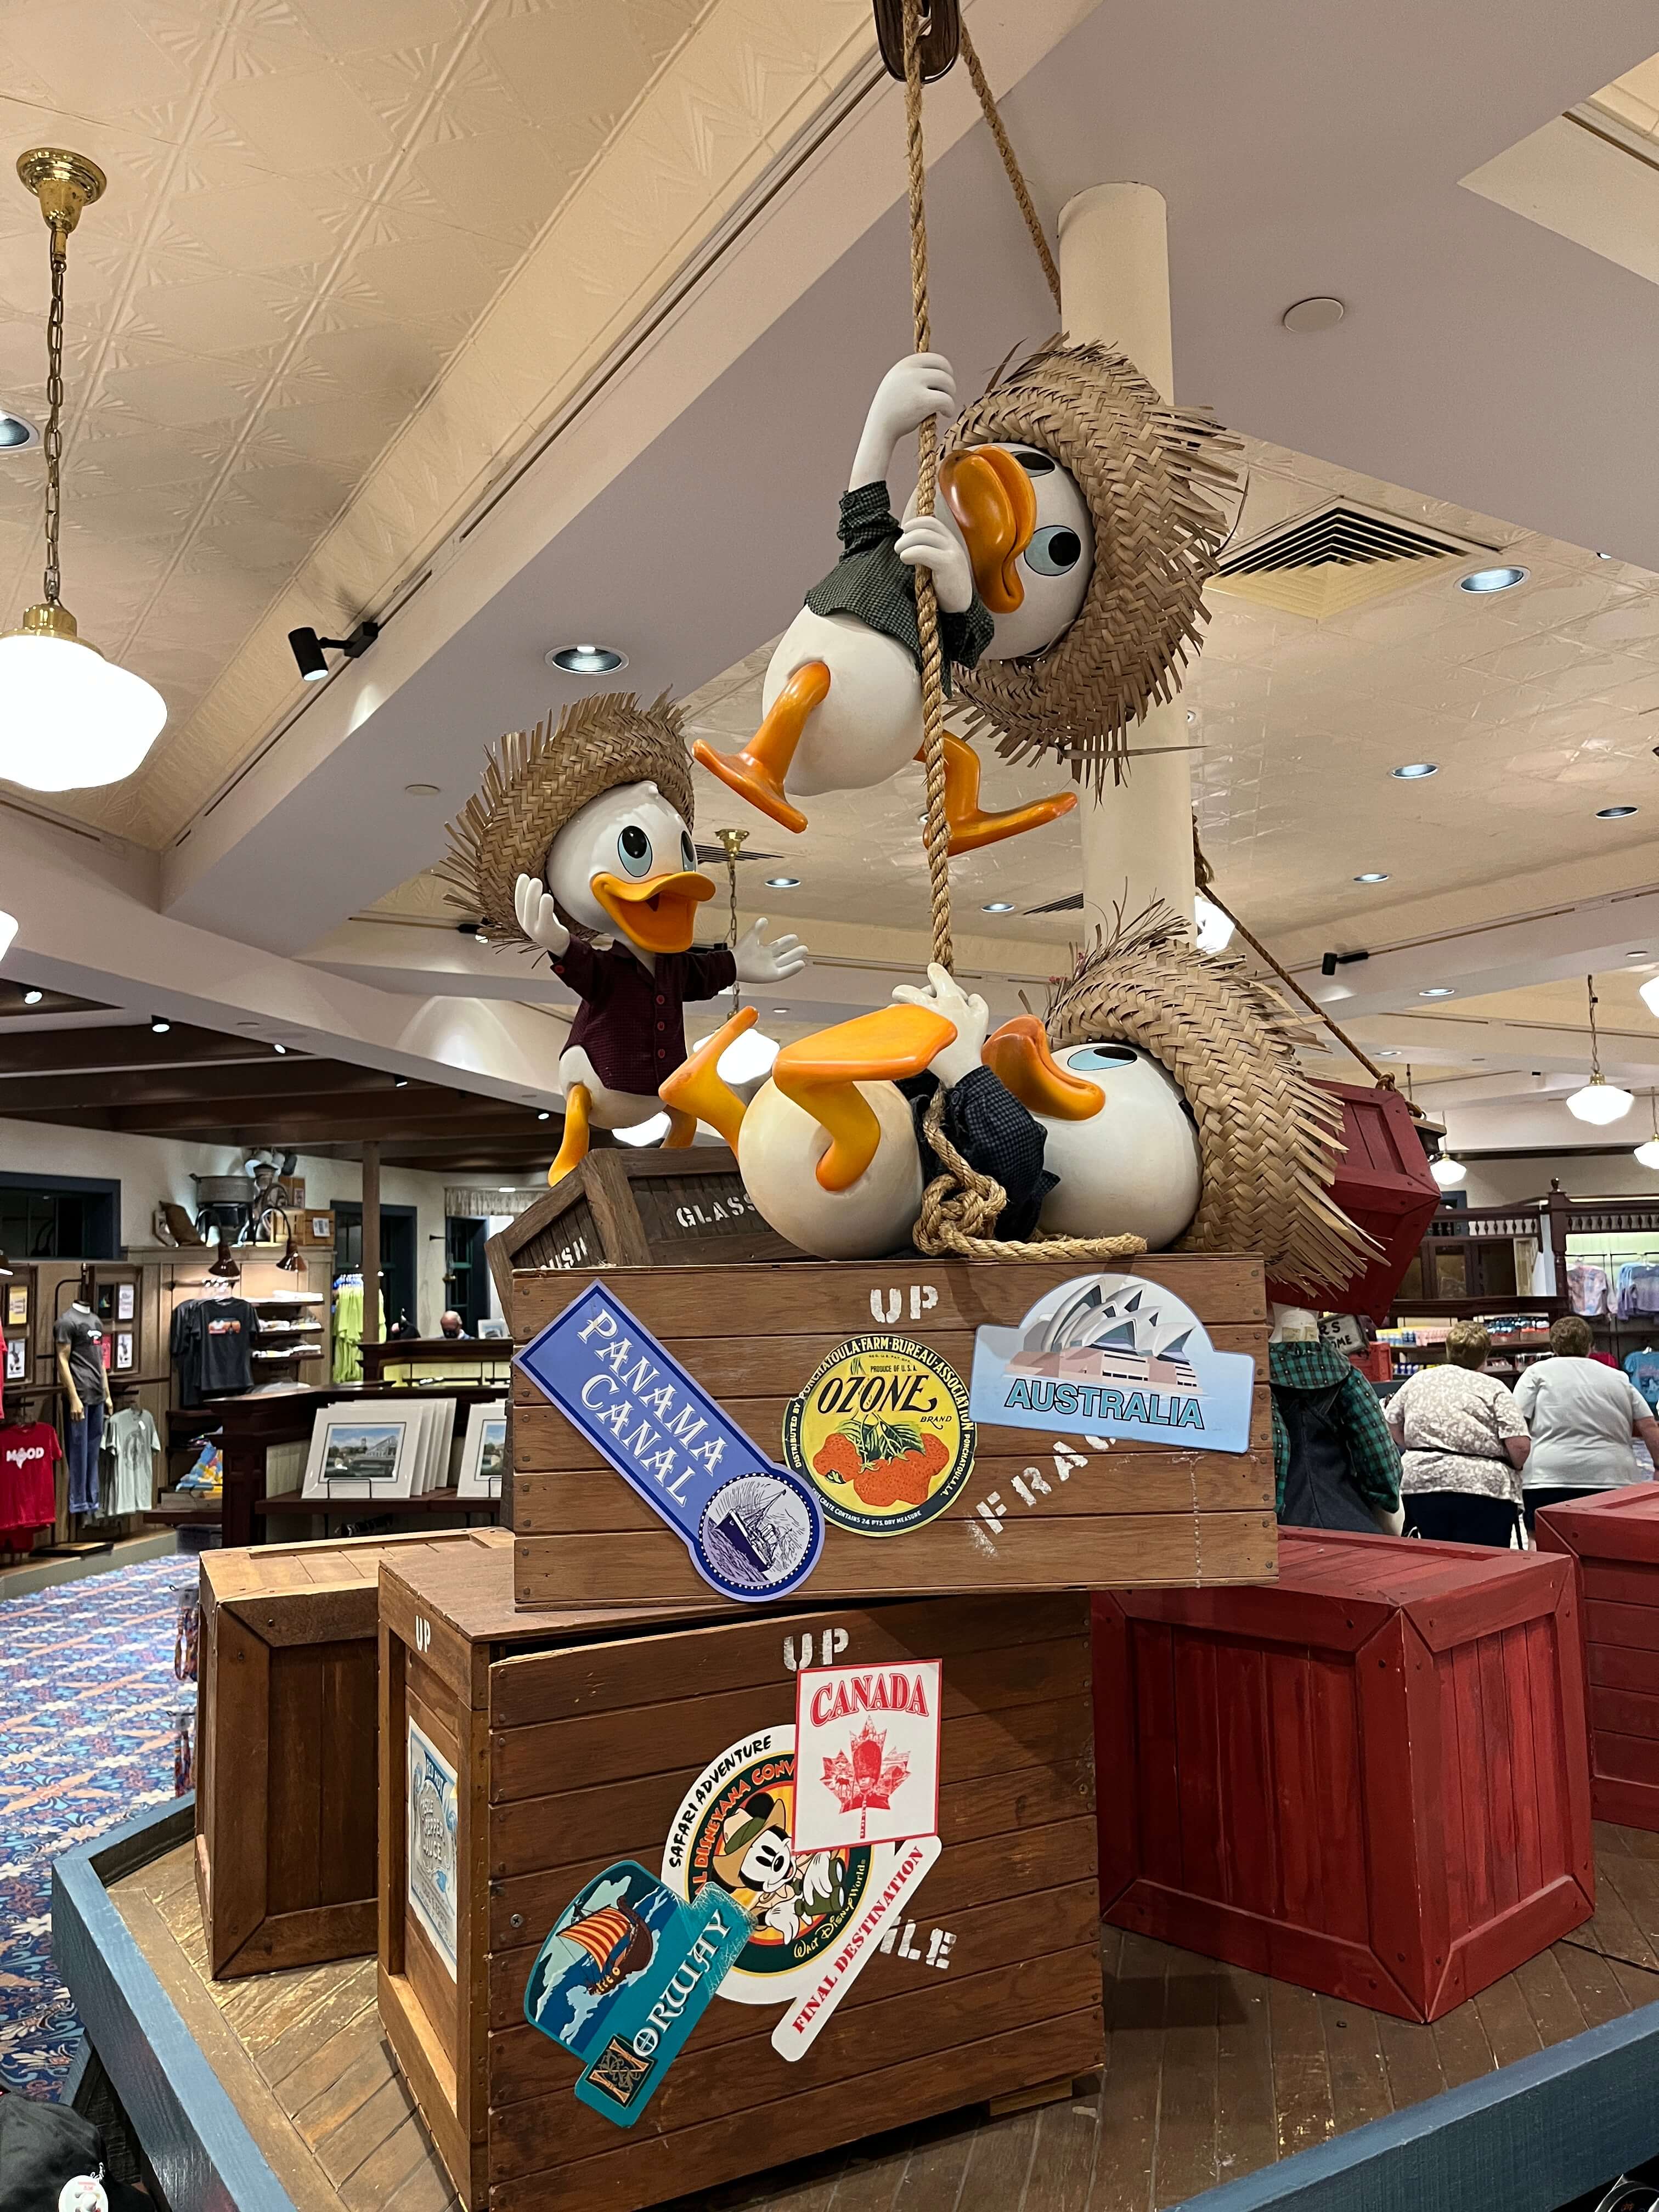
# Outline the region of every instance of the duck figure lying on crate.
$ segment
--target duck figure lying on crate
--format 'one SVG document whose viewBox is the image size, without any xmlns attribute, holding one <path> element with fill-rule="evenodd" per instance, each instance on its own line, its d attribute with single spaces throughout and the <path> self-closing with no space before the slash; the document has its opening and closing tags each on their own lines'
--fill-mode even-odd
<svg viewBox="0 0 1659 2212">
<path fill-rule="evenodd" d="M 775 985 L 799 972 L 809 955 L 793 934 L 766 942 L 762 916 L 732 947 L 692 945 L 696 908 L 714 895 L 715 884 L 696 868 L 692 782 L 679 710 L 665 696 L 643 708 L 634 695 L 608 694 L 580 702 L 526 732 L 509 733 L 488 763 L 483 787 L 450 830 L 452 850 L 441 871 L 456 888 L 451 901 L 487 925 L 491 944 L 525 943 L 550 956 L 552 969 L 581 1000 L 558 1067 L 566 1113 L 563 1140 L 548 1179 L 556 1183 L 586 1155 L 589 1127 L 630 1128 L 659 1114 L 659 1087 L 685 1059 L 684 1003 L 714 998 L 734 982 Z M 690 1146 L 696 1121 L 671 1108 L 667 1146 Z"/>
</svg>

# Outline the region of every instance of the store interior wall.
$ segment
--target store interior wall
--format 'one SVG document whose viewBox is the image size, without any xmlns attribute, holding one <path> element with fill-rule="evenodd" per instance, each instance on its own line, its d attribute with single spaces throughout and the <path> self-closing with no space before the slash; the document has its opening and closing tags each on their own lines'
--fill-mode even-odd
<svg viewBox="0 0 1659 2212">
<path fill-rule="evenodd" d="M 121 1187 L 121 1241 L 127 1249 L 154 1247 L 152 1217 L 157 1205 L 168 1200 L 196 1212 L 194 1175 L 221 1176 L 239 1171 L 246 1154 L 231 1148 L 91 1129 L 64 1127 L 0 1119 L 0 1170 L 20 1174 L 39 1173 L 45 1182 L 59 1176 L 118 1178 Z M 387 1166 L 381 1173 L 381 1198 L 387 1205 L 413 1205 L 417 1210 L 417 1322 L 423 1334 L 435 1334 L 445 1304 L 445 1178 Z M 295 1173 L 304 1179 L 307 1206 L 362 1199 L 361 1170 L 356 1162 L 300 1154 Z"/>
<path fill-rule="evenodd" d="M 1600 1153 L 1573 1152 L 1543 1156 L 1530 1154 L 1468 1161 L 1468 1176 L 1462 1188 L 1471 1207 L 1509 1205 L 1547 1196 L 1555 1178 L 1566 1195 L 1575 1198 L 1659 1196 L 1659 1178 L 1632 1158 L 1631 1146 L 1621 1146 L 1617 1152 Z"/>
</svg>

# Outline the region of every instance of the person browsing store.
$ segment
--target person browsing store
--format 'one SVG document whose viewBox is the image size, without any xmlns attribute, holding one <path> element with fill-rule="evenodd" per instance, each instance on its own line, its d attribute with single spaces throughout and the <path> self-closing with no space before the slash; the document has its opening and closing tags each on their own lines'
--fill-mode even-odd
<svg viewBox="0 0 1659 2212">
<path fill-rule="evenodd" d="M 1407 1531 L 1426 1539 L 1507 1548 L 1516 1533 L 1522 1499 L 1522 1472 L 1531 1451 L 1527 1424 L 1515 1396 L 1498 1379 L 1484 1371 L 1492 1347 L 1487 1331 L 1474 1321 L 1456 1321 L 1449 1328 L 1446 1364 L 1425 1368 L 1407 1379 L 1386 1404 L 1385 1420 L 1402 1455 L 1401 1491 Z"/>
<path fill-rule="evenodd" d="M 1632 1441 L 1638 1434 L 1659 1468 L 1659 1422 L 1628 1376 L 1591 1358 L 1593 1339 L 1589 1322 L 1574 1314 L 1558 1318 L 1550 1329 L 1551 1355 L 1528 1367 L 1518 1380 L 1514 1395 L 1532 1435 L 1532 1450 L 1526 1467 L 1524 1506 L 1529 1528 L 1538 1510 L 1588 1493 L 1652 1478 L 1638 1466 Z"/>
</svg>

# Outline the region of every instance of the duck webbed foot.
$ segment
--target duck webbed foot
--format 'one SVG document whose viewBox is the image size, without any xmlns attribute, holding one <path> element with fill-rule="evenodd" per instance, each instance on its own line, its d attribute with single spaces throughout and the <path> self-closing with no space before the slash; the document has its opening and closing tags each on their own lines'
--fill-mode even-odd
<svg viewBox="0 0 1659 2212">
<path fill-rule="evenodd" d="M 829 695 L 831 672 L 823 662 L 814 660 L 795 669 L 775 697 L 755 736 L 737 753 L 721 753 L 702 739 L 693 741 L 692 755 L 705 768 L 781 826 L 797 833 L 805 830 L 808 818 L 787 799 L 783 786 L 811 712 Z"/>
<path fill-rule="evenodd" d="M 589 1150 L 590 1091 L 584 1083 L 572 1083 L 566 1093 L 564 1103 L 564 1130 L 561 1147 L 548 1171 L 548 1183 L 553 1187 L 578 1166 Z"/>
<path fill-rule="evenodd" d="M 685 1125 L 693 1136 L 699 1121 L 708 1122 L 735 1152 L 744 1112 L 744 1102 L 719 1073 L 718 1063 L 727 1048 L 758 1019 L 757 1008 L 744 1006 L 733 1014 L 659 1085 L 658 1096 L 672 1116 L 668 1146 L 690 1142 L 690 1136 L 678 1138 L 678 1131 Z"/>
<path fill-rule="evenodd" d="M 1014 808 L 994 812 L 982 811 L 978 805 L 981 769 L 978 756 L 966 742 L 946 732 L 945 744 L 946 812 L 951 831 L 948 852 L 953 857 L 1037 828 L 1074 811 L 1078 801 L 1075 793 L 1062 793 Z"/>
</svg>

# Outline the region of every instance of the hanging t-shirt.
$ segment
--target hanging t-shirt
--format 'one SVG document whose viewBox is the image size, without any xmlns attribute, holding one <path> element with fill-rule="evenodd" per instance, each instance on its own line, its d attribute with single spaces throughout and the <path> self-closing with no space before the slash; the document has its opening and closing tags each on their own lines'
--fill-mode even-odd
<svg viewBox="0 0 1659 2212">
<path fill-rule="evenodd" d="M 155 1503 L 154 1458 L 161 1449 L 161 1440 L 149 1411 L 133 1406 L 117 1412 L 106 1425 L 103 1447 L 114 1456 L 113 1480 L 105 1491 L 105 1510 L 112 1515 L 147 1513 Z"/>
<path fill-rule="evenodd" d="M 252 1304 L 239 1297 L 204 1301 L 201 1316 L 198 1371 L 198 1386 L 204 1396 L 244 1392 L 252 1388 L 252 1346 L 258 1319 Z"/>
<path fill-rule="evenodd" d="M 1645 1347 L 1627 1356 L 1624 1362 L 1624 1368 L 1650 1407 L 1659 1406 L 1659 1352 L 1651 1347 Z"/>
<path fill-rule="evenodd" d="M 76 1303 L 57 1319 L 54 1330 L 55 1342 L 68 1348 L 70 1376 L 83 1407 L 104 1400 L 106 1385 L 103 1352 L 104 1331 L 100 1322 L 89 1310 Z"/>
<path fill-rule="evenodd" d="M 56 1518 L 55 1464 L 63 1455 L 56 1431 L 46 1424 L 36 1423 L 0 1427 L 0 1539 L 12 1533 L 52 1527 Z"/>
</svg>

